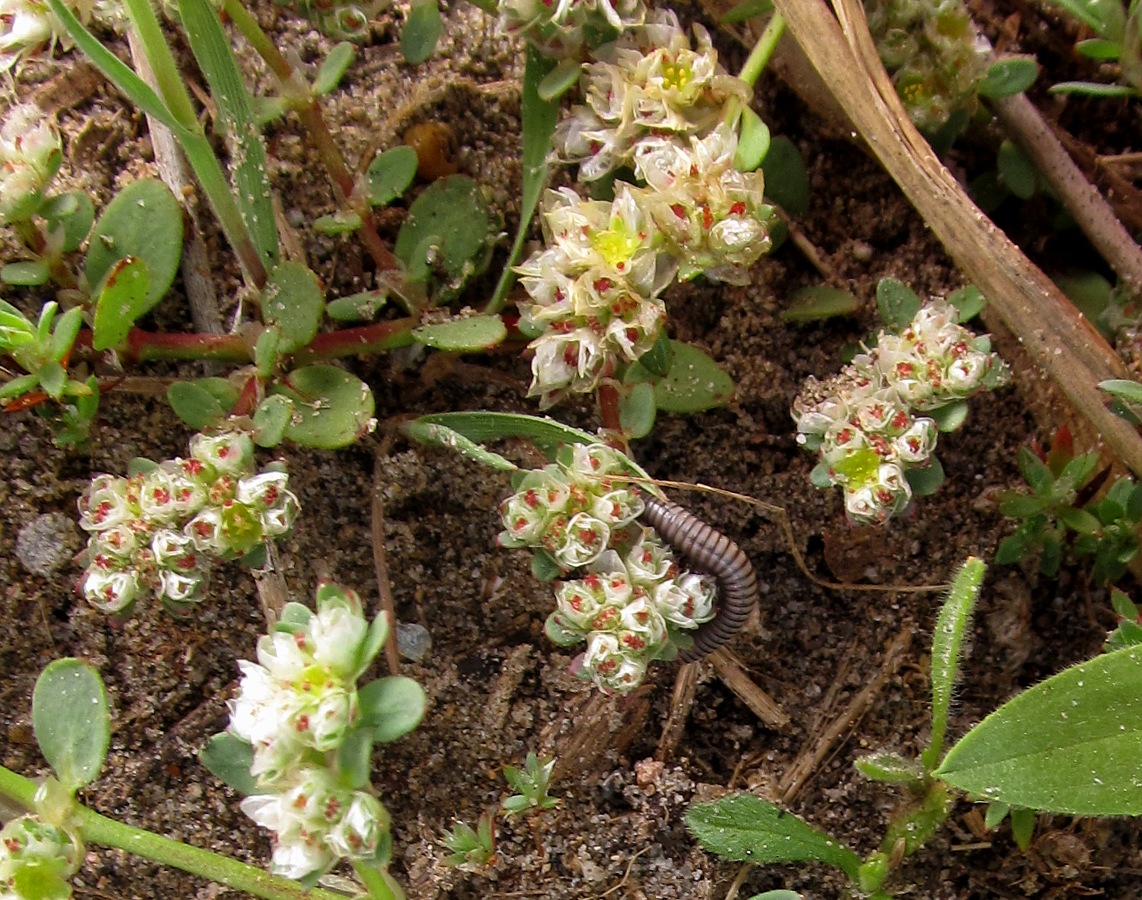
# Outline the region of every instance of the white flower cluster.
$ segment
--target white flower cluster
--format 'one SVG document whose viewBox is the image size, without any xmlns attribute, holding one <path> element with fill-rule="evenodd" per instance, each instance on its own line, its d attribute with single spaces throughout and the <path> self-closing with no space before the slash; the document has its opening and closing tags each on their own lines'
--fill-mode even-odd
<svg viewBox="0 0 1142 900">
<path fill-rule="evenodd" d="M 553 140 L 560 159 L 579 164 L 579 179 L 592 182 L 619 168 L 633 166 L 639 142 L 648 137 L 680 139 L 679 146 L 686 150 L 689 136 L 705 137 L 726 119 L 727 105 L 732 99 L 745 104 L 752 94 L 748 84 L 722 70 L 706 29 L 694 25 L 699 48 L 695 51 L 672 10 L 648 12 L 645 25 L 627 30 L 620 38 L 595 50 L 596 61 L 585 66 L 579 85 L 584 104 L 573 107 L 571 114 L 559 123 Z"/>
<path fill-rule="evenodd" d="M 29 814 L 10 819 L 0 831 L 0 899 L 5 900 L 21 900 L 32 897 L 68 898 L 72 896 L 70 878 L 78 870 L 82 857 L 81 847 L 73 837 L 59 827 L 46 823 L 37 816 Z"/>
<path fill-rule="evenodd" d="M 591 392 L 614 369 L 615 361 L 633 362 L 655 344 L 666 313 L 658 294 L 673 278 L 677 267 L 662 251 L 658 233 L 629 186 L 619 184 L 613 202 L 583 200 L 570 188 L 546 192 L 542 220 L 547 247 L 516 268 L 533 304 L 523 309 L 525 317 L 545 332 L 530 345 L 534 349 L 532 395 L 541 395 L 541 406 L 546 408 L 569 392 Z"/>
<path fill-rule="evenodd" d="M 547 247 L 516 268 L 532 302 L 523 316 L 545 330 L 534 342 L 532 395 L 539 395 L 545 408 L 570 392 L 591 392 L 620 365 L 632 363 L 654 346 L 666 316 L 659 294 L 676 276 L 686 280 L 703 273 L 709 278 L 741 284 L 748 282 L 747 268 L 771 247 L 768 224 L 773 209 L 763 203 L 763 174 L 733 169 L 739 137 L 729 122 L 751 97 L 749 85 L 721 70 L 707 31 L 695 25 L 696 51 L 672 11 L 650 11 L 639 24 L 624 23 L 622 35 L 594 51 L 595 61 L 584 67 L 579 89 L 584 100 L 558 126 L 553 139 L 558 158 L 577 164 L 580 181 L 595 181 L 622 168 L 632 168 L 639 185 L 616 180 L 613 202 L 583 201 L 569 188 L 546 194 L 541 215 Z"/>
<path fill-rule="evenodd" d="M 609 545 L 613 532 L 630 524 L 643 511 L 644 505 L 637 491 L 613 478 L 624 471 L 620 455 L 603 444 L 579 445 L 570 447 L 564 460 L 527 473 L 517 487 L 517 492 L 503 503 L 500 510 L 505 529 L 498 537 L 500 546 L 515 548 L 526 547 L 541 549 L 550 554 L 563 570 L 589 565 L 599 558 Z"/>
<path fill-rule="evenodd" d="M 498 0 L 499 28 L 508 34 L 518 34 L 550 58 L 576 58 L 591 35 L 605 34 L 609 32 L 621 33 L 628 28 L 642 24 L 648 11 L 641 0 L 513 0 Z"/>
<path fill-rule="evenodd" d="M 650 529 L 630 528 L 645 506 L 638 492 L 615 479 L 624 471 L 622 456 L 603 444 L 566 447 L 557 463 L 526 474 L 517 486 L 517 492 L 500 506 L 505 529 L 498 538 L 501 546 L 534 548 L 550 555 L 564 572 L 581 568 L 589 569 L 582 578 L 557 583 L 556 609 L 547 620 L 547 634 L 562 647 L 588 642 L 587 650 L 576 659 L 572 670 L 607 691 L 628 692 L 641 683 L 651 660 L 672 653 L 671 632 L 693 630 L 714 616 L 715 584 L 710 578 L 679 570 L 671 550 Z"/>
<path fill-rule="evenodd" d="M 819 453 L 823 482 L 842 486 L 848 519 L 859 524 L 882 524 L 906 508 L 913 496 L 905 472 L 928 465 L 937 443 L 938 429 L 933 418 L 914 415 L 915 411 L 929 411 L 1005 383 L 1008 368 L 990 348 L 988 336 L 978 336 L 956 323 L 956 308 L 940 300 L 920 308 L 912 323 L 899 334 L 881 332 L 875 344 L 859 355 L 837 375 L 823 381 L 811 377 L 791 408 L 798 430 L 798 443 Z"/>
<path fill-rule="evenodd" d="M 146 589 L 176 613 L 203 599 L 211 570 L 211 557 L 229 559 L 246 554 L 264 540 L 283 535 L 291 529 L 299 511 L 298 499 L 287 489 L 288 474 L 278 467 L 256 472 L 251 438 L 243 433 L 226 433 L 213 436 L 198 434 L 190 441 L 190 458 L 167 460 L 142 473 L 128 478 L 103 474 L 96 476 L 78 502 L 81 528 L 91 533 L 87 550 L 88 567 L 82 584 L 86 599 L 101 611 L 125 617 Z"/>
<path fill-rule="evenodd" d="M 23 104 L 11 108 L 0 130 L 0 225 L 26 221 L 40 208 L 45 189 L 58 170 L 62 161 L 62 147 L 60 135 L 52 120 L 33 104 Z M 0 24 L 5 20 L 0 10 Z"/>
<path fill-rule="evenodd" d="M 651 531 L 645 529 L 636 544 L 623 556 L 613 549 L 604 553 L 583 578 L 559 583 L 556 592 L 556 610 L 549 616 L 545 629 L 554 642 L 567 647 L 587 640 L 587 650 L 577 659 L 573 670 L 607 692 L 626 693 L 641 684 L 650 661 L 668 650 L 670 630 L 692 630 L 714 617 L 715 584 L 710 577 L 679 571 L 670 549 Z"/>
<path fill-rule="evenodd" d="M 373 641 L 357 594 L 325 585 L 319 592 L 316 614 L 295 603 L 286 608 L 296 617 L 296 609 L 308 614 L 305 622 L 283 622 L 258 641 L 256 662 L 240 661 L 242 676 L 238 696 L 230 702 L 230 733 L 253 746 L 251 774 L 256 779 L 257 791 L 243 800 L 240 809 L 257 823 L 275 833 L 271 871 L 296 880 L 327 871 L 340 859 L 372 859 L 385 850 L 391 817 L 380 801 L 371 791 L 348 788 L 326 764 L 325 754 L 337 752 L 361 715 L 356 680 L 366 671 L 383 642 L 386 629 Z"/>
</svg>

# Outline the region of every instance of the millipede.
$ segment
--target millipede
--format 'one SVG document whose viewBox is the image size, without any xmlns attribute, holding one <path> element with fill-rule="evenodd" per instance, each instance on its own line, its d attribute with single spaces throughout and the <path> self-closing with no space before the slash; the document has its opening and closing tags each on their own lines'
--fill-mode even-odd
<svg viewBox="0 0 1142 900">
<path fill-rule="evenodd" d="M 693 646 L 679 653 L 679 659 L 684 662 L 692 662 L 705 656 L 722 646 L 743 627 L 759 596 L 755 572 L 747 556 L 735 542 L 685 509 L 672 502 L 647 497 L 642 518 L 697 569 L 713 576 L 716 580 L 720 596 L 720 603 L 716 616 L 693 633 Z"/>
</svg>

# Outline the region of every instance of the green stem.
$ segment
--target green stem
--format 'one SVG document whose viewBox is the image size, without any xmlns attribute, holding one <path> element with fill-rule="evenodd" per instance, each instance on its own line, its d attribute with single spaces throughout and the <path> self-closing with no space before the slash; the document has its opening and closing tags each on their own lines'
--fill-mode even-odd
<svg viewBox="0 0 1142 900">
<path fill-rule="evenodd" d="M 79 832 L 85 842 L 111 848 L 124 850 L 153 861 L 176 868 L 265 900 L 344 900 L 344 895 L 317 888 L 307 891 L 298 883 L 210 851 L 204 850 L 113 820 L 76 803 L 72 810 L 71 823 Z M 0 793 L 29 810 L 34 810 L 34 796 L 39 784 L 0 766 Z"/>
<path fill-rule="evenodd" d="M 353 867 L 355 872 L 368 891 L 368 895 L 371 900 L 405 900 L 405 894 L 384 870 L 375 867 L 362 862 L 354 862 Z"/>
<path fill-rule="evenodd" d="M 197 116 L 180 72 L 164 36 L 153 8 L 147 0 L 124 0 L 130 20 L 135 28 L 154 75 L 157 88 L 166 105 L 182 127 L 195 132 L 199 127 Z"/>
<path fill-rule="evenodd" d="M 368 198 L 356 190 L 357 180 L 349 169 L 325 121 L 319 105 L 293 66 L 266 34 L 241 0 L 224 0 L 224 10 L 237 28 L 279 80 L 284 98 L 297 112 L 339 195 L 340 204 L 356 213 L 362 223 L 359 231 L 362 241 L 379 271 L 399 269 L 401 265 L 377 234 L 375 219 Z"/>
<path fill-rule="evenodd" d="M 786 25 L 785 20 L 779 11 L 774 12 L 742 68 L 738 77 L 752 87 L 770 60 L 777 45 L 785 31 Z"/>
</svg>

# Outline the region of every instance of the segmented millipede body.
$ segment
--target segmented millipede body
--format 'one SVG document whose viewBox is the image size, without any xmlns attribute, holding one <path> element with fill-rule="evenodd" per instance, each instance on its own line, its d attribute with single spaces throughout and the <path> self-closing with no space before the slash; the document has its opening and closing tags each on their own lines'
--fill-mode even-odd
<svg viewBox="0 0 1142 900">
<path fill-rule="evenodd" d="M 693 635 L 694 642 L 691 648 L 678 654 L 681 661 L 692 662 L 711 653 L 723 645 L 741 629 L 758 599 L 759 593 L 754 569 L 748 558 L 738 545 L 708 524 L 674 503 L 647 496 L 642 518 L 697 569 L 716 578 L 720 598 L 719 609 L 714 618 L 700 627 Z"/>
</svg>

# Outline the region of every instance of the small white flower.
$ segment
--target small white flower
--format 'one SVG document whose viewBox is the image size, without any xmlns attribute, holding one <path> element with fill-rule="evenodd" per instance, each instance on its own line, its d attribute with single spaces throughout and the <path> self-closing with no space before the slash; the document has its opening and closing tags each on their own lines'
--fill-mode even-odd
<svg viewBox="0 0 1142 900">
<path fill-rule="evenodd" d="M 128 499 L 126 479 L 105 474 L 95 476 L 78 502 L 81 527 L 90 532 L 102 531 L 125 523 L 136 515 Z"/>
<path fill-rule="evenodd" d="M 586 512 L 579 512 L 568 521 L 564 534 L 564 543 L 553 552 L 556 558 L 565 568 L 575 568 L 590 564 L 607 548 L 611 531 L 606 523 Z"/>
<path fill-rule="evenodd" d="M 158 591 L 159 597 L 175 604 L 183 604 L 199 602 L 204 599 L 208 581 L 205 573 L 198 571 L 186 573 L 181 573 L 169 570 L 163 570 L 158 573 L 159 586 Z"/>
<path fill-rule="evenodd" d="M 374 855 L 382 838 L 389 832 L 390 816 L 381 802 L 373 795 L 360 791 L 355 791 L 343 816 L 327 837 L 328 844 L 340 857 L 351 859 L 366 859 Z"/>
<path fill-rule="evenodd" d="M 627 555 L 625 563 L 633 582 L 637 585 L 647 588 L 657 585 L 667 577 L 674 566 L 674 558 L 669 546 L 662 541 L 653 530 L 644 530 L 642 536 Z"/>
<path fill-rule="evenodd" d="M 93 567 L 87 570 L 83 583 L 84 596 L 93 606 L 103 612 L 115 615 L 127 612 L 138 597 L 140 588 L 137 574 L 134 570 L 128 569 L 117 571 L 102 571 Z"/>
<path fill-rule="evenodd" d="M 716 586 L 710 577 L 688 572 L 662 583 L 655 588 L 653 598 L 655 606 L 665 621 L 678 628 L 690 630 L 713 618 L 715 613 L 714 602 L 716 595 Z"/>
<path fill-rule="evenodd" d="M 217 473 L 240 478 L 253 472 L 253 442 L 250 436 L 242 432 L 229 432 L 217 435 L 196 434 L 190 441 L 190 450 L 192 457 L 212 467 Z"/>
<path fill-rule="evenodd" d="M 594 682 L 605 693 L 628 693 L 641 683 L 646 673 L 648 662 L 644 655 L 631 655 L 624 652 L 615 634 L 596 632 L 589 637 L 587 649 L 579 660 L 578 675 Z"/>
<path fill-rule="evenodd" d="M 62 160 L 62 142 L 52 118 L 33 104 L 23 104 L 11 108 L 0 130 L 0 223 L 23 222 L 33 215 L 41 203 L 45 189 L 58 170 Z M 4 52 L 8 43 L 0 33 L 0 72 L 10 67 L 20 55 Z M 24 13 L 18 10 L 14 20 L 7 19 L 2 6 L 7 0 L 0 0 L 0 28 L 10 20 L 18 27 Z M 31 6 L 20 4 L 25 11 Z"/>
</svg>

